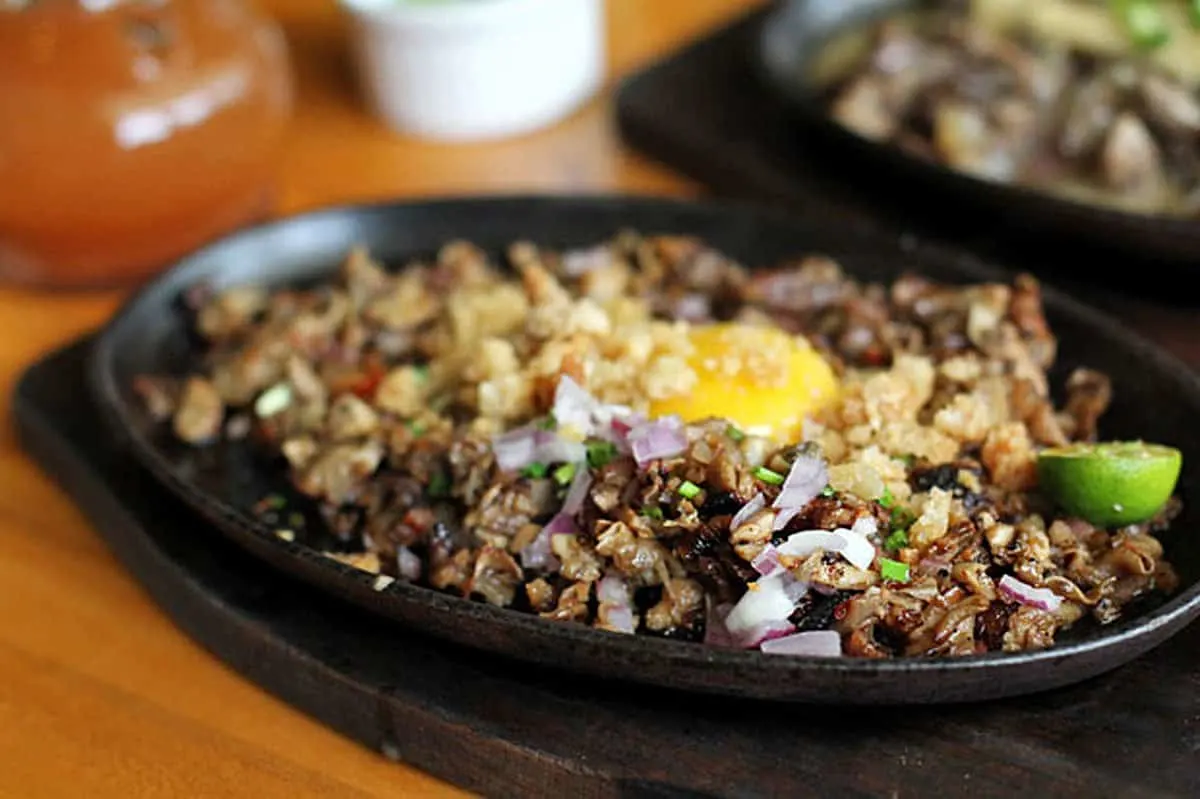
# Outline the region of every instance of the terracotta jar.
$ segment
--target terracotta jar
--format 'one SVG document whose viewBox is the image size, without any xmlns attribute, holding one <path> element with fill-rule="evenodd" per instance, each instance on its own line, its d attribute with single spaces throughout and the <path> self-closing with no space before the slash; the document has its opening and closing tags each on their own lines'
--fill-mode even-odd
<svg viewBox="0 0 1200 799">
<path fill-rule="evenodd" d="M 0 0 L 0 279 L 52 286 L 115 285 L 141 279 L 189 250 L 270 211 L 279 149 L 291 110 L 291 79 L 285 44 L 276 24 L 241 0 Z"/>
</svg>

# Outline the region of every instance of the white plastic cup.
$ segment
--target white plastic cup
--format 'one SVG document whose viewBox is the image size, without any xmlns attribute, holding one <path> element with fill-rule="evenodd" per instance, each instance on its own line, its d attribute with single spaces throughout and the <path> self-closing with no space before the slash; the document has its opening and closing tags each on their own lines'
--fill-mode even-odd
<svg viewBox="0 0 1200 799">
<path fill-rule="evenodd" d="M 396 132 L 443 141 L 478 140 L 516 135 L 547 126 L 570 113 L 594 94 L 603 83 L 605 71 L 604 0 L 340 0 L 350 16 L 355 57 L 365 99 L 372 112 Z"/>
</svg>

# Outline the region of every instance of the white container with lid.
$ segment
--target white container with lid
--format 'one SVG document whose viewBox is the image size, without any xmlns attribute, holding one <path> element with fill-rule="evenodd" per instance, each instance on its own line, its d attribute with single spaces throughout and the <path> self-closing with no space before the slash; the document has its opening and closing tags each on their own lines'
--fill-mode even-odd
<svg viewBox="0 0 1200 799">
<path fill-rule="evenodd" d="M 365 100 L 373 112 L 395 131 L 424 138 L 451 141 L 476 140 L 516 135 L 549 125 L 576 109 L 601 87 L 605 72 L 605 29 L 603 0 L 340 0 L 350 17 L 354 52 Z"/>
</svg>

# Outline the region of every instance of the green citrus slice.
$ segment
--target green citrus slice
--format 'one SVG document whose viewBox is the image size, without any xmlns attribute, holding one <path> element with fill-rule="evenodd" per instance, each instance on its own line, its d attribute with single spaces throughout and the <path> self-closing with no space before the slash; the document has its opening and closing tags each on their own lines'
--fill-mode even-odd
<svg viewBox="0 0 1200 799">
<path fill-rule="evenodd" d="M 1079 443 L 1043 450 L 1038 456 L 1037 469 L 1041 491 L 1067 512 L 1101 527 L 1114 527 L 1143 522 L 1153 517 L 1165 504 L 1175 489 L 1181 471 L 1182 457 L 1180 451 L 1172 447 L 1139 441 Z"/>
</svg>

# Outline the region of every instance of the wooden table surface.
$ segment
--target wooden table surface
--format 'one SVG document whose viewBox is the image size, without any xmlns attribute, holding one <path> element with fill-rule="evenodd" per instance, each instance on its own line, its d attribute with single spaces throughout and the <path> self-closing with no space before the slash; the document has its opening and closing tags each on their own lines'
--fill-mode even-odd
<svg viewBox="0 0 1200 799">
<path fill-rule="evenodd" d="M 122 570 L 67 499 L 19 450 L 9 425 L 0 446 L 0 662 L 0 797 L 87 797 L 334 796 L 456 796 L 462 792 L 343 739 L 239 677 L 179 632 Z M 404 196 L 517 191 L 625 191 L 692 195 L 698 188 L 625 150 L 614 131 L 610 91 L 551 129 L 495 144 L 442 146 L 405 141 L 386 132 L 363 112 L 355 96 L 335 0 L 274 0 L 268 3 L 288 33 L 299 86 L 298 109 L 284 160 L 280 214 L 336 203 Z M 41 354 L 102 323 L 123 296 L 116 291 L 63 295 L 0 287 L 2 408 L 7 418 L 11 388 L 21 370 Z M 757 4 L 748 0 L 609 0 L 610 84 L 665 52 Z"/>
</svg>

